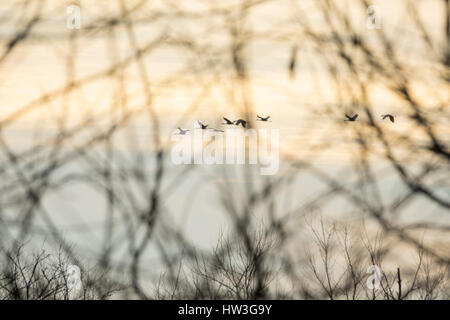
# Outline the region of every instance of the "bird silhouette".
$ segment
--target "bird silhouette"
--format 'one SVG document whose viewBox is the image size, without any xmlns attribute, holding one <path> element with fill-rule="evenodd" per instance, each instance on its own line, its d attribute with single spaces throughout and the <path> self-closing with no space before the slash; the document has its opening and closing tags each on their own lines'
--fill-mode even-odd
<svg viewBox="0 0 450 320">
<path fill-rule="evenodd" d="M 245 129 L 246 127 L 247 122 L 245 120 L 239 119 L 235 121 L 235 125 L 239 126 L 241 124 Z"/>
<path fill-rule="evenodd" d="M 381 116 L 383 121 L 384 120 L 387 118 L 389 118 L 389 119 L 393 124 L 394 122 L 394 116 L 393 116 L 390 114 L 385 114 Z"/>
<path fill-rule="evenodd" d="M 224 131 L 219 129 L 213 128 L 208 128 L 211 130 L 215 132 L 224 132 Z"/>
<path fill-rule="evenodd" d="M 270 117 L 271 116 L 264 117 L 260 117 L 262 116 L 257 115 L 257 121 L 261 121 L 265 122 L 269 121 Z"/>
<path fill-rule="evenodd" d="M 225 121 L 226 122 L 221 124 L 228 125 L 233 125 L 234 123 L 234 121 L 232 121 L 224 117 L 223 118 Z"/>
<path fill-rule="evenodd" d="M 343 121 L 355 121 L 357 119 L 358 115 L 359 114 L 355 114 L 355 115 L 351 117 L 346 114 L 345 115 L 347 119 Z"/>
<path fill-rule="evenodd" d="M 208 125 L 203 124 L 203 123 L 198 120 L 197 121 L 199 125 L 200 125 L 202 130 L 204 130 L 208 128 Z"/>
<path fill-rule="evenodd" d="M 190 131 L 187 129 L 183 129 L 179 127 L 178 128 L 179 132 L 176 134 L 181 135 L 185 135 Z"/>
</svg>

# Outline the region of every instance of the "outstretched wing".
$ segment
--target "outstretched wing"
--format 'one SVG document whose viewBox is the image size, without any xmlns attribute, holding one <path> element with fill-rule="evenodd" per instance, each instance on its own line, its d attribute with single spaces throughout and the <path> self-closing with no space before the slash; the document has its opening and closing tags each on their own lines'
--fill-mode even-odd
<svg viewBox="0 0 450 320">
<path fill-rule="evenodd" d="M 238 120 L 239 123 L 237 123 L 238 125 L 241 124 L 245 129 L 246 125 L 246 121 L 242 120 Z"/>
<path fill-rule="evenodd" d="M 233 122 L 225 117 L 222 118 L 224 119 L 226 123 L 230 124 L 234 123 Z"/>
</svg>

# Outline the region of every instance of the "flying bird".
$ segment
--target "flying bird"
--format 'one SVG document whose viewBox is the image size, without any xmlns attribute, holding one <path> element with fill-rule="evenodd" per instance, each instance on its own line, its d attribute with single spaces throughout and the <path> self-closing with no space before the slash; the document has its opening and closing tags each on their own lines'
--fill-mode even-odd
<svg viewBox="0 0 450 320">
<path fill-rule="evenodd" d="M 264 122 L 269 121 L 270 117 L 271 116 L 264 117 L 260 117 L 262 116 L 257 115 L 257 121 L 262 121 Z"/>
<path fill-rule="evenodd" d="M 394 116 L 393 116 L 390 114 L 385 114 L 381 116 L 383 121 L 384 120 L 387 118 L 389 118 L 389 119 L 393 124 L 394 122 Z"/>
<path fill-rule="evenodd" d="M 224 132 L 224 131 L 219 129 L 213 128 L 208 128 L 211 130 L 215 132 Z"/>
<path fill-rule="evenodd" d="M 226 122 L 221 124 L 228 125 L 233 125 L 234 123 L 234 121 L 232 121 L 224 117 L 223 118 L 225 121 Z"/>
<path fill-rule="evenodd" d="M 351 117 L 346 114 L 345 115 L 345 116 L 347 119 L 343 121 L 355 121 L 357 119 L 358 115 L 359 114 L 355 114 L 355 115 Z"/>
<path fill-rule="evenodd" d="M 235 125 L 239 126 L 241 124 L 245 129 L 246 127 L 247 122 L 245 120 L 239 119 L 235 121 Z"/>
<path fill-rule="evenodd" d="M 179 132 L 176 134 L 181 135 L 185 135 L 190 131 L 187 129 L 183 129 L 179 127 L 178 128 Z"/>
<path fill-rule="evenodd" d="M 208 128 L 208 125 L 203 124 L 203 123 L 198 120 L 197 121 L 199 125 L 200 125 L 202 130 L 204 130 Z"/>
</svg>

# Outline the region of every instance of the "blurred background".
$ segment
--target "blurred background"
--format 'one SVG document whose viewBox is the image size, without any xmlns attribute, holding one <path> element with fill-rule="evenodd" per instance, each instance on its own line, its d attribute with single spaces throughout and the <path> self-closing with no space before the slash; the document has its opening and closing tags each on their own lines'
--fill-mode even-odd
<svg viewBox="0 0 450 320">
<path fill-rule="evenodd" d="M 0 11 L 0 299 L 268 299 L 448 299 L 450 269 L 450 6 L 448 0 L 387 1 L 341 0 L 281 0 L 109 1 L 1 0 Z M 177 126 L 193 130 L 197 120 L 223 130 L 222 117 L 246 120 L 251 128 L 280 129 L 280 170 L 273 176 L 261 176 L 258 165 L 174 165 L 170 155 Z M 79 267 L 82 288 L 71 296 L 66 270 L 71 264 Z M 372 264 L 381 269 L 378 287 L 368 285 Z M 271 122 L 256 121 L 256 115 L 271 116 Z M 346 121 L 346 115 L 358 114 L 356 121 Z M 381 118 L 386 113 L 394 116 L 395 122 Z"/>
</svg>

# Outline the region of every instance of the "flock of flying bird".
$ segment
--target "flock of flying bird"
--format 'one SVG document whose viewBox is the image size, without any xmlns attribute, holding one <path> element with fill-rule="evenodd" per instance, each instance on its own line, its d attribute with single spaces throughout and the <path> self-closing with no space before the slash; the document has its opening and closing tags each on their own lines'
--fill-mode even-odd
<svg viewBox="0 0 450 320">
<path fill-rule="evenodd" d="M 385 115 L 381 115 L 382 120 L 385 120 L 387 117 L 393 124 L 395 120 L 393 115 L 389 114 L 383 114 Z M 354 116 L 350 116 L 346 114 L 345 115 L 345 116 L 347 119 L 343 121 L 356 121 L 358 114 L 352 115 Z"/>
<path fill-rule="evenodd" d="M 243 128 L 246 128 L 247 124 L 247 120 L 240 119 L 233 121 L 225 117 L 223 117 L 223 118 L 225 122 L 221 124 L 224 125 L 235 125 L 237 126 L 242 125 Z M 197 120 L 198 124 L 199 124 L 201 129 L 204 130 L 208 129 L 217 132 L 225 132 L 222 130 L 214 128 L 210 128 L 208 124 L 203 124 L 201 121 Z M 357 117 L 358 119 L 358 114 L 356 114 L 352 116 L 345 114 L 346 119 L 343 121 L 349 121 L 351 122 L 356 121 Z M 387 117 L 393 124 L 394 122 L 394 116 L 390 114 L 385 114 L 381 115 L 381 117 L 384 121 Z M 186 135 L 190 130 L 178 127 L 179 132 L 176 134 L 181 135 Z M 258 115 L 257 116 L 257 121 L 268 122 L 270 118 L 270 116 L 262 117 Z"/>
<path fill-rule="evenodd" d="M 225 117 L 223 117 L 223 118 L 225 122 L 221 124 L 224 125 L 235 125 L 237 126 L 242 125 L 243 129 L 247 127 L 247 121 L 242 119 L 240 119 L 233 121 Z M 214 128 L 210 128 L 208 124 L 203 124 L 201 121 L 197 120 L 197 122 L 202 130 L 206 130 L 207 129 L 212 130 L 216 132 L 225 132 L 222 130 Z M 257 116 L 257 121 L 270 122 L 270 116 L 262 117 L 258 115 Z M 179 132 L 176 134 L 181 135 L 185 135 L 191 130 L 185 129 L 181 129 L 183 128 L 178 127 Z"/>
</svg>

